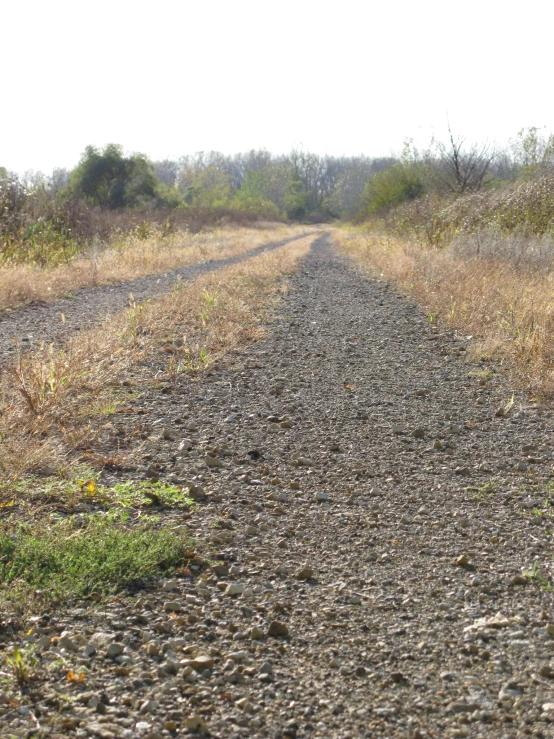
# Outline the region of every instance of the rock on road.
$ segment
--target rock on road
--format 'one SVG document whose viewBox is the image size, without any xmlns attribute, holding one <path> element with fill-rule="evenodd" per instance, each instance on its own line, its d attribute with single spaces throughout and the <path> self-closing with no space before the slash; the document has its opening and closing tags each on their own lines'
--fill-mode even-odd
<svg viewBox="0 0 554 739">
<path fill-rule="evenodd" d="M 202 384 L 187 382 L 172 395 L 143 397 L 144 418 L 181 430 L 198 452 L 177 452 L 179 440 L 161 440 L 150 450 L 158 462 L 179 455 L 172 479 L 192 479 L 209 493 L 187 523 L 196 536 L 226 561 L 201 578 L 183 578 L 148 589 L 139 599 L 124 596 L 100 612 L 91 608 L 58 626 L 86 642 L 99 632 L 125 647 L 116 678 L 113 659 L 99 649 L 84 658 L 89 666 L 85 699 L 65 716 L 77 716 L 73 736 L 158 737 L 205 730 L 222 739 L 245 737 L 491 737 L 554 736 L 554 607 L 547 584 L 552 550 L 552 527 L 548 504 L 552 457 L 553 414 L 523 400 L 497 415 L 512 397 L 505 380 L 465 361 L 467 342 L 432 326 L 422 312 L 382 283 L 371 280 L 333 250 L 329 236 L 322 236 L 302 264 L 266 341 L 250 347 L 238 367 L 216 369 Z M 205 465 L 204 454 L 213 449 L 222 466 Z"/>
</svg>

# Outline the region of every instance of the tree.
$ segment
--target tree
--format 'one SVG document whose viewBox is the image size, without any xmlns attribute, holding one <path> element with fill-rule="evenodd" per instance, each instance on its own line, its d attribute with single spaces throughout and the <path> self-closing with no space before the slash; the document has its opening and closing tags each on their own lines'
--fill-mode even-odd
<svg viewBox="0 0 554 739">
<path fill-rule="evenodd" d="M 175 185 L 179 171 L 179 165 L 176 161 L 165 159 L 165 160 L 154 162 L 154 169 L 155 175 L 160 182 L 169 187 L 173 187 Z"/>
<path fill-rule="evenodd" d="M 125 158 L 121 145 L 109 144 L 102 150 L 92 146 L 87 147 L 76 169 L 71 173 L 70 180 L 71 185 L 76 192 L 84 196 L 100 207 L 117 208 L 136 205 L 146 198 L 155 198 L 157 181 L 154 174 L 152 165 L 145 156 L 137 153 Z"/>
<path fill-rule="evenodd" d="M 530 127 L 519 131 L 517 140 L 513 142 L 511 146 L 516 166 L 520 170 L 524 177 L 531 178 L 548 172 L 554 169 L 554 133 L 546 136 L 536 127 Z"/>
<path fill-rule="evenodd" d="M 214 164 L 198 169 L 196 169 L 192 166 L 185 166 L 181 172 L 179 178 L 179 186 L 183 193 L 183 198 L 186 203 L 190 205 L 201 206 L 211 206 L 218 201 L 226 201 L 229 196 L 230 190 L 229 178 L 226 173 Z"/>
<path fill-rule="evenodd" d="M 400 204 L 406 201 L 415 199 L 422 196 L 425 191 L 421 168 L 417 163 L 409 162 L 401 162 L 378 172 L 369 180 L 364 190 L 362 212 L 368 215 L 374 214 Z"/>
<path fill-rule="evenodd" d="M 438 155 L 436 162 L 430 162 L 430 168 L 437 185 L 441 188 L 456 194 L 478 191 L 485 183 L 490 171 L 491 165 L 496 156 L 496 151 L 485 144 L 481 146 L 473 145 L 467 148 L 463 137 L 455 137 L 449 125 L 448 129 L 449 137 L 448 143 L 437 142 L 436 147 Z"/>
</svg>

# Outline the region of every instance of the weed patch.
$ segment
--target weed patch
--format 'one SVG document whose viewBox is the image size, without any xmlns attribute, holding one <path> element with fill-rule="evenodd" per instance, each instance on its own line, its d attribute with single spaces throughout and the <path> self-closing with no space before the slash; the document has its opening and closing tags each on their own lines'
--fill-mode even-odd
<svg viewBox="0 0 554 739">
<path fill-rule="evenodd" d="M 16 606 L 33 595 L 45 599 L 71 599 L 85 596 L 91 593 L 106 593 L 116 589 L 144 583 L 173 569 L 185 565 L 192 546 L 191 538 L 184 533 L 156 527 L 156 521 L 143 520 L 139 525 L 128 526 L 124 516 L 96 514 L 88 517 L 76 516 L 48 525 L 38 527 L 27 524 L 14 525 L 7 521 L 0 528 L 0 597 Z"/>
</svg>

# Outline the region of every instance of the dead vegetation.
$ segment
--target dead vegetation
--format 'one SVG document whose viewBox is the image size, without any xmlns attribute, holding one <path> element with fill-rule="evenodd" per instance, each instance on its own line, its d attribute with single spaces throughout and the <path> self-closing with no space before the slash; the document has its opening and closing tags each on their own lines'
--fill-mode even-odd
<svg viewBox="0 0 554 739">
<path fill-rule="evenodd" d="M 111 237 L 109 243 L 96 238 L 68 264 L 53 266 L 41 266 L 36 263 L 9 263 L 0 268 L 0 310 L 22 305 L 30 302 L 52 300 L 78 288 L 112 284 L 163 272 L 210 259 L 220 259 L 234 256 L 254 248 L 270 240 L 278 241 L 306 232 L 306 227 L 267 223 L 248 228 L 219 228 L 198 233 L 186 231 L 166 231 L 163 225 L 147 222 L 140 224 L 129 233 L 121 233 Z"/>
<path fill-rule="evenodd" d="M 124 411 L 145 387 L 175 385 L 182 377 L 200 373 L 230 353 L 243 349 L 265 332 L 263 326 L 286 286 L 279 278 L 293 272 L 298 260 L 306 254 L 315 236 L 311 235 L 212 275 L 204 276 L 155 301 L 133 305 L 98 328 L 76 335 L 62 347 L 49 345 L 36 352 L 20 354 L 14 365 L 4 368 L 0 385 L 0 414 L 2 418 L 2 434 L 0 442 L 0 469 L 3 477 L 2 496 L 7 501 L 16 492 L 15 482 L 26 474 L 70 476 L 73 466 L 84 463 L 101 468 L 107 464 L 121 464 L 137 455 L 143 437 L 139 423 L 132 424 L 123 440 L 111 420 L 118 411 Z"/>
<path fill-rule="evenodd" d="M 419 302 L 428 313 L 430 321 L 439 321 L 473 338 L 472 345 L 473 356 L 484 360 L 493 359 L 503 361 L 519 383 L 535 396 L 552 398 L 554 394 L 554 264 L 552 241 L 547 237 L 500 236 L 495 232 L 460 235 L 446 248 L 439 249 L 424 245 L 414 240 L 381 233 L 336 231 L 335 236 L 344 252 L 356 259 L 380 279 L 391 280 L 396 286 Z"/>
</svg>

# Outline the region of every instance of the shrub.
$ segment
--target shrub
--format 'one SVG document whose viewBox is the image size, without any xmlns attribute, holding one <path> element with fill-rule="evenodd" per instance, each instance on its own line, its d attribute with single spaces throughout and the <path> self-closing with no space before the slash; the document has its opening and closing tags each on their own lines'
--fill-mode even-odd
<svg viewBox="0 0 554 739">
<path fill-rule="evenodd" d="M 446 243 L 459 233 L 476 233 L 484 229 L 495 229 L 504 234 L 516 233 L 529 236 L 542 236 L 554 230 L 554 175 L 550 174 L 531 180 L 507 185 L 499 189 L 485 190 L 457 197 L 440 197 L 436 195 L 429 195 L 413 202 L 403 204 L 383 217 L 384 224 L 396 233 L 413 235 L 430 243 L 438 245 Z"/>
<path fill-rule="evenodd" d="M 409 163 L 398 163 L 387 169 L 378 172 L 370 179 L 365 188 L 362 198 L 362 214 L 366 216 L 385 211 L 404 202 L 413 200 L 420 197 L 424 194 L 424 185 L 420 168 L 417 164 Z"/>
</svg>

